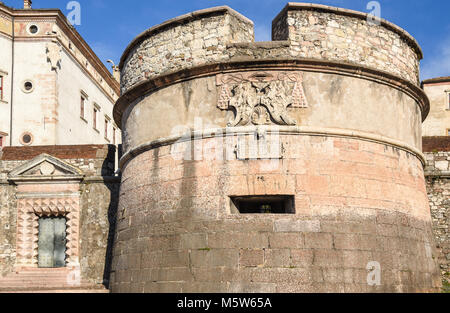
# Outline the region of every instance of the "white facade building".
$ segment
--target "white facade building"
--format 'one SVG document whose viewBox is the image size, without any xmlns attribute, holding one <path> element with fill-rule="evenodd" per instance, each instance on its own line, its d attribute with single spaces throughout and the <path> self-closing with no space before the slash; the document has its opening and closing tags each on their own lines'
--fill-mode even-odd
<svg viewBox="0 0 450 313">
<path fill-rule="evenodd" d="M 67 21 L 66 17 L 59 10 L 31 9 L 31 1 L 24 0 L 24 9 L 14 9 L 6 6 L 0 2 L 0 146 L 52 145 L 107 144 L 121 144 L 121 131 L 112 119 L 112 111 L 119 94 L 119 84 L 79 34 Z"/>
</svg>

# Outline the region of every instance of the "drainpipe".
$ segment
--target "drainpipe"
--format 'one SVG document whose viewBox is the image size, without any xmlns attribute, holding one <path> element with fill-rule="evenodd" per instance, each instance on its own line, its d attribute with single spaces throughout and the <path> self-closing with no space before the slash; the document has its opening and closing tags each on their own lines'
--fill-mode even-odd
<svg viewBox="0 0 450 313">
<path fill-rule="evenodd" d="M 11 68 L 11 81 L 10 102 L 10 134 L 9 132 L 10 140 L 10 146 L 14 145 L 13 144 L 13 133 L 12 135 L 13 127 L 13 107 L 14 87 L 14 62 L 15 64 L 14 58 L 15 32 L 14 28 L 15 24 L 15 18 L 16 17 L 12 16 L 12 54 L 11 59 L 12 63 Z"/>
</svg>

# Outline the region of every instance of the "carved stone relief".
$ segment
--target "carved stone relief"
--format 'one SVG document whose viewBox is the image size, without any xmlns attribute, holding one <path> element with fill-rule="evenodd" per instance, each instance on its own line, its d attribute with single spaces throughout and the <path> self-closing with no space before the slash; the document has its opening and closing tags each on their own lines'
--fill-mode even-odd
<svg viewBox="0 0 450 313">
<path fill-rule="evenodd" d="M 301 72 L 289 72 L 269 71 L 267 72 L 251 72 L 231 74 L 225 74 L 217 75 L 217 85 L 220 89 L 220 93 L 218 103 L 218 108 L 222 110 L 233 110 L 235 113 L 235 118 L 228 123 L 228 126 L 269 125 L 273 124 L 294 126 L 298 123 L 288 115 L 288 108 L 306 108 L 308 107 L 303 88 L 303 76 Z"/>
<path fill-rule="evenodd" d="M 61 59 L 61 53 L 62 49 L 60 44 L 55 40 L 47 44 L 46 49 L 47 56 L 47 60 L 50 64 L 51 65 L 51 69 L 57 71 L 60 67 Z"/>
</svg>

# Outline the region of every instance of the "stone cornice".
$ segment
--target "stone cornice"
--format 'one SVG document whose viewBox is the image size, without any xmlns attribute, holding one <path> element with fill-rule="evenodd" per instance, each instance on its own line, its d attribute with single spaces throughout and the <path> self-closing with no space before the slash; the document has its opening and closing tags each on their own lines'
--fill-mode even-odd
<svg viewBox="0 0 450 313">
<path fill-rule="evenodd" d="M 279 19 L 289 11 L 298 10 L 312 10 L 325 12 L 357 18 L 367 20 L 369 14 L 367 13 L 347 9 L 324 5 L 319 4 L 307 3 L 301 3 L 289 2 L 279 14 L 274 18 L 272 25 L 276 24 Z M 396 33 L 413 47 L 419 57 L 419 59 L 423 59 L 423 52 L 420 46 L 416 40 L 406 31 L 400 27 L 384 19 L 376 17 L 373 17 L 373 19 L 379 22 L 384 27 Z"/>
<path fill-rule="evenodd" d="M 174 84 L 193 79 L 238 71 L 277 70 L 298 70 L 310 72 L 316 72 L 337 74 L 366 79 L 390 86 L 404 92 L 416 100 L 422 113 L 422 120 L 424 121 L 428 115 L 430 110 L 430 102 L 423 89 L 408 81 L 389 73 L 364 66 L 343 62 L 328 61 L 316 59 L 268 59 L 256 60 L 251 58 L 235 61 L 223 62 L 204 65 L 173 72 L 139 83 L 130 89 L 118 99 L 114 107 L 114 119 L 117 125 L 121 125 L 122 116 L 128 106 L 139 98 L 145 95 Z"/>
<path fill-rule="evenodd" d="M 425 175 L 425 177 L 428 178 L 432 178 L 439 179 L 443 178 L 450 179 L 450 172 L 443 172 L 431 171 L 427 172 L 426 170 Z"/>
<path fill-rule="evenodd" d="M 227 6 L 220 6 L 216 7 L 200 10 L 176 17 L 153 27 L 145 31 L 139 35 L 128 45 L 123 54 L 120 61 L 119 69 L 122 69 L 127 58 L 132 49 L 143 41 L 147 38 L 167 29 L 193 21 L 199 19 L 216 14 L 229 14 L 237 18 L 246 23 L 253 25 L 252 21 L 236 11 Z"/>
<path fill-rule="evenodd" d="M 365 132 L 332 128 L 325 128 L 305 126 L 252 126 L 250 127 L 237 127 L 217 129 L 208 129 L 196 132 L 171 136 L 142 144 L 132 149 L 124 154 L 119 162 L 119 166 L 122 170 L 130 160 L 147 151 L 160 147 L 191 140 L 200 140 L 217 137 L 253 134 L 263 132 L 268 134 L 275 133 L 281 135 L 295 135 L 312 136 L 335 137 L 352 138 L 356 140 L 362 140 L 391 146 L 398 149 L 405 151 L 413 155 L 419 159 L 424 167 L 426 164 L 425 155 L 418 149 L 403 142 L 390 138 Z"/>
<path fill-rule="evenodd" d="M 61 29 L 88 60 L 96 70 L 113 90 L 118 95 L 120 95 L 120 87 L 118 82 L 113 77 L 110 72 L 74 27 L 68 23 L 64 14 L 58 9 L 35 9 L 29 10 L 15 9 L 8 7 L 3 4 L 0 4 L 0 12 L 14 17 L 16 21 L 33 20 L 33 21 L 48 20 L 56 21 L 57 24 Z"/>
</svg>

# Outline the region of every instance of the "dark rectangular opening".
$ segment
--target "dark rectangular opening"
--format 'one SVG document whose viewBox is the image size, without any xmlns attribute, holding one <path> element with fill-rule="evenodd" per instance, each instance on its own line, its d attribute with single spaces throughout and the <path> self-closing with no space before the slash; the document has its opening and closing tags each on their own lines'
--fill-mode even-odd
<svg viewBox="0 0 450 313">
<path fill-rule="evenodd" d="M 295 214 L 295 197 L 287 195 L 277 195 L 275 196 L 243 196 L 231 197 L 231 203 L 232 213 L 241 214 Z"/>
</svg>

